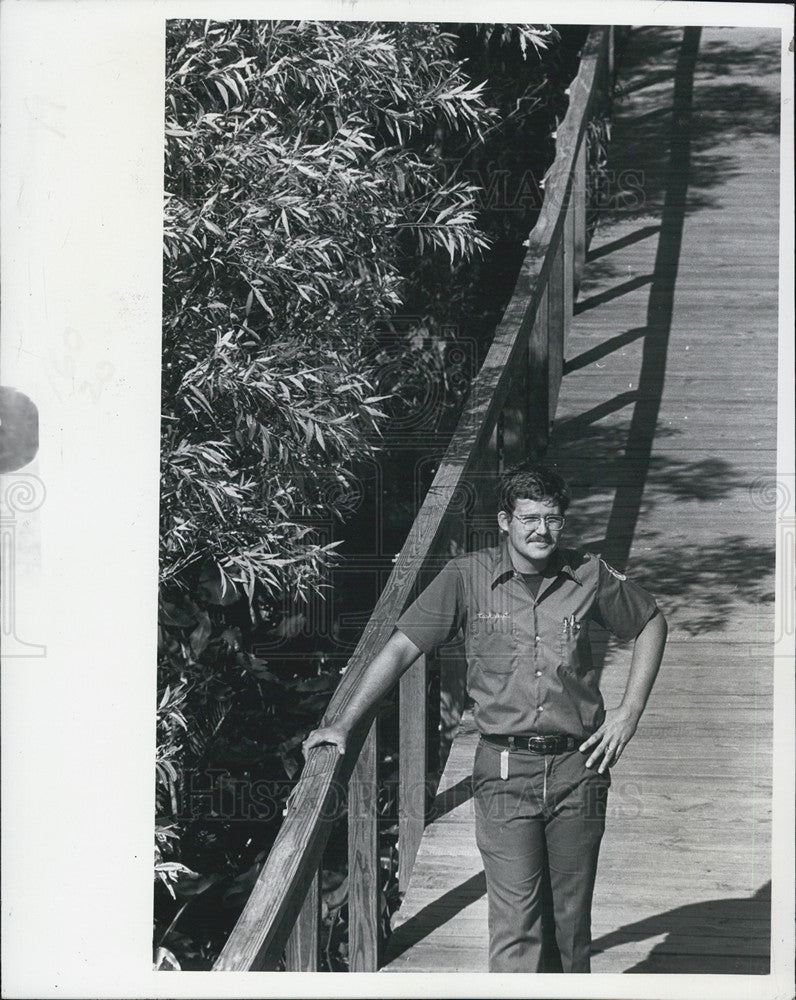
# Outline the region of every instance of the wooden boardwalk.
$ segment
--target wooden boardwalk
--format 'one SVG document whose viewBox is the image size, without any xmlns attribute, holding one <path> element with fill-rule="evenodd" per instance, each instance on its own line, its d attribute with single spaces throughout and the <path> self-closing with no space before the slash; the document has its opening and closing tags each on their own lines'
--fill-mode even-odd
<svg viewBox="0 0 796 1000">
<path fill-rule="evenodd" d="M 707 28 L 684 39 L 682 29 L 635 28 L 620 66 L 610 157 L 612 209 L 605 212 L 592 244 L 566 349 L 567 359 L 549 455 L 575 486 L 567 533 L 651 589 L 671 624 L 664 665 L 638 733 L 614 772 L 593 915 L 594 972 L 755 973 L 768 972 L 769 928 L 771 742 L 779 180 L 779 39 L 776 30 Z M 437 798 L 438 817 L 427 827 L 385 961 L 385 971 L 487 971 L 486 883 L 475 844 L 469 778 L 476 737 L 467 719 L 451 753 Z M 630 660 L 629 648 L 595 637 L 607 705 L 620 698 Z"/>
</svg>

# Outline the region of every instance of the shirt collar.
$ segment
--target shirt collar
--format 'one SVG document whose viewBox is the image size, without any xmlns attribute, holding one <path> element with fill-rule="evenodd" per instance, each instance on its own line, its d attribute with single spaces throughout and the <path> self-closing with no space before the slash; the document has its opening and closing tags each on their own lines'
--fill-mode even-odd
<svg viewBox="0 0 796 1000">
<path fill-rule="evenodd" d="M 504 538 L 495 553 L 491 581 L 492 588 L 504 580 L 513 576 L 514 568 L 509 554 L 507 542 Z M 577 584 L 582 585 L 582 581 L 579 575 L 572 567 L 573 553 L 569 550 L 557 548 L 552 555 L 545 573 L 552 571 L 554 575 L 565 573 Z"/>
</svg>

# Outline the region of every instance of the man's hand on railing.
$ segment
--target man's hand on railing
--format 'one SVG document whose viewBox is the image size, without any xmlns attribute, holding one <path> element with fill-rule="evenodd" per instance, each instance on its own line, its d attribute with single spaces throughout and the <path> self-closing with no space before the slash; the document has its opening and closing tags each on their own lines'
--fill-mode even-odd
<svg viewBox="0 0 796 1000">
<path fill-rule="evenodd" d="M 329 726 L 321 727 L 311 732 L 302 745 L 302 751 L 306 759 L 309 752 L 313 747 L 324 744 L 329 744 L 337 746 L 340 756 L 345 753 L 349 732 L 347 728 L 339 724 Z"/>
<path fill-rule="evenodd" d="M 369 664 L 358 681 L 355 692 L 335 723 L 312 731 L 302 745 L 304 756 L 315 746 L 326 744 L 335 745 L 341 755 L 345 754 L 350 732 L 369 711 L 373 709 L 396 682 L 404 671 L 421 655 L 422 650 L 400 631 L 395 631 L 382 649 Z M 329 708 L 329 714 L 336 715 L 332 699 Z"/>
</svg>

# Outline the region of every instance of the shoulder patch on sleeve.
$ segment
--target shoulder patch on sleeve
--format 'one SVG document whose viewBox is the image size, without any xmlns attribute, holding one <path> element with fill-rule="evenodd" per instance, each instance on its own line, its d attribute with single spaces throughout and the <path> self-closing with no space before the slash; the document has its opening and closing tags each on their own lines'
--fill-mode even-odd
<svg viewBox="0 0 796 1000">
<path fill-rule="evenodd" d="M 600 558 L 600 562 L 610 574 L 621 581 L 627 581 L 627 576 L 619 572 L 608 564 L 604 559 Z"/>
</svg>

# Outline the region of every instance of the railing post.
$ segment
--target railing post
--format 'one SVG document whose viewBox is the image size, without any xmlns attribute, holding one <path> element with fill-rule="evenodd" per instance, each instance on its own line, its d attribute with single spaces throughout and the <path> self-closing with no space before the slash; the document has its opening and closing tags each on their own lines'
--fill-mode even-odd
<svg viewBox="0 0 796 1000">
<path fill-rule="evenodd" d="M 502 411 L 502 460 L 504 468 L 513 466 L 527 457 L 527 426 L 528 369 L 526 348 L 519 363 L 517 372 L 514 378 L 512 388 Z"/>
<path fill-rule="evenodd" d="M 398 804 L 399 820 L 398 885 L 400 893 L 405 893 L 421 840 L 425 822 L 426 805 L 427 717 L 427 675 L 426 658 L 423 654 L 401 677 L 399 695 L 399 800 Z"/>
<path fill-rule="evenodd" d="M 615 69 L 615 32 L 614 25 L 610 25 L 608 29 L 607 63 L 608 91 L 609 95 L 613 84 Z"/>
<path fill-rule="evenodd" d="M 467 508 L 464 512 L 467 535 L 467 548 L 473 550 L 495 544 L 495 537 L 499 532 L 492 500 L 496 480 L 503 467 L 503 414 L 501 410 L 497 415 L 488 443 L 485 446 L 479 461 L 468 477 L 468 487 L 471 492 L 467 500 Z"/>
<path fill-rule="evenodd" d="M 377 722 L 374 721 L 365 739 L 350 780 L 348 800 L 349 918 L 349 969 L 353 972 L 371 972 L 378 970 L 379 922 L 379 895 L 380 875 L 377 820 Z"/>
<path fill-rule="evenodd" d="M 548 343 L 552 324 L 555 320 L 554 310 L 551 304 L 553 300 L 553 289 L 549 283 L 541 296 L 528 345 L 527 410 L 526 434 L 528 455 L 536 460 L 543 455 L 547 447 L 549 432 L 550 410 L 549 354 Z"/>
<path fill-rule="evenodd" d="M 586 242 L 586 157 L 587 139 L 585 134 L 581 141 L 575 164 L 572 189 L 574 237 L 574 266 L 573 299 L 577 297 L 579 291 L 585 264 Z"/>
<path fill-rule="evenodd" d="M 320 872 L 316 872 L 308 890 L 306 898 L 287 943 L 285 953 L 285 961 L 286 971 L 317 971 L 319 962 L 319 934 L 321 899 L 320 894 Z"/>
<path fill-rule="evenodd" d="M 567 293 L 565 269 L 564 246 L 565 240 L 563 235 L 554 254 L 547 291 L 548 295 L 548 336 L 550 361 L 547 369 L 549 382 L 548 397 L 548 421 L 552 421 L 555 413 L 563 365 L 563 348 L 566 320 L 566 297 Z"/>
<path fill-rule="evenodd" d="M 561 341 L 562 353 L 570 330 L 573 313 L 574 293 L 575 231 L 574 191 L 571 187 L 568 198 L 563 230 L 564 266 L 564 291 L 563 295 L 564 313 L 564 323 Z"/>
<path fill-rule="evenodd" d="M 454 739 L 459 727 L 466 697 L 466 681 L 467 667 L 462 646 L 456 646 L 446 650 L 439 658 L 440 680 L 440 723 L 439 746 L 439 767 L 441 772 L 447 760 Z"/>
</svg>

